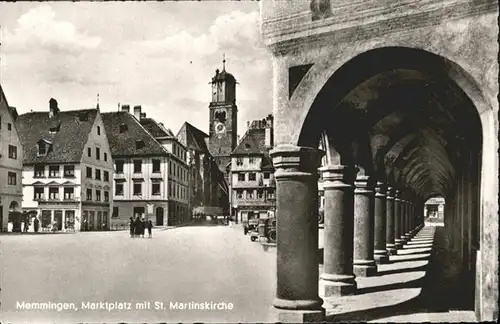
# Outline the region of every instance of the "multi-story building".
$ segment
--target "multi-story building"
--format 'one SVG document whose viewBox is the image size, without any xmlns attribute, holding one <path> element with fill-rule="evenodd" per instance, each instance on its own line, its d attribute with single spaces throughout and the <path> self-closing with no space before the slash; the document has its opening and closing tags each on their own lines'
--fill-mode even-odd
<svg viewBox="0 0 500 324">
<path fill-rule="evenodd" d="M 14 217 L 16 213 L 20 213 L 22 205 L 22 170 L 23 152 L 21 143 L 15 121 L 17 117 L 17 113 L 15 108 L 9 106 L 0 84 L 0 231 L 7 231 L 9 219 Z"/>
<path fill-rule="evenodd" d="M 23 210 L 38 217 L 42 229 L 48 229 L 55 223 L 59 230 L 109 230 L 113 190 L 112 186 L 113 172 L 112 159 L 104 125 L 98 108 L 81 110 L 60 111 L 56 99 L 49 99 L 49 112 L 32 112 L 20 115 L 16 121 L 24 151 L 23 168 Z"/>
<path fill-rule="evenodd" d="M 209 136 L 186 121 L 181 128 L 177 135 L 178 140 L 187 148 L 187 154 L 189 166 L 189 173 L 190 189 L 189 196 L 191 209 L 194 215 L 223 215 L 228 213 L 228 205 L 229 193 L 228 186 L 225 180 L 224 174 L 220 169 L 214 158 L 210 153 L 206 143 Z"/>
<path fill-rule="evenodd" d="M 169 155 L 167 181 L 168 185 L 168 195 L 169 225 L 176 225 L 185 223 L 190 221 L 192 214 L 189 204 L 189 169 L 187 159 L 187 149 L 176 137 L 171 130 L 166 128 L 163 123 L 159 123 L 151 118 L 147 118 L 145 113 L 142 113 L 141 106 L 134 106 L 134 115 L 139 119 L 141 124 L 155 139 L 166 150 L 170 153 Z"/>
<path fill-rule="evenodd" d="M 262 120 L 257 120 L 252 122 L 231 155 L 231 162 L 229 167 L 231 180 L 231 215 L 239 222 L 244 222 L 250 219 L 255 218 L 266 217 L 274 215 L 275 207 L 275 190 L 274 169 L 269 155 L 269 151 L 272 147 L 273 143 L 273 118 L 270 114 L 268 117 Z"/>
</svg>

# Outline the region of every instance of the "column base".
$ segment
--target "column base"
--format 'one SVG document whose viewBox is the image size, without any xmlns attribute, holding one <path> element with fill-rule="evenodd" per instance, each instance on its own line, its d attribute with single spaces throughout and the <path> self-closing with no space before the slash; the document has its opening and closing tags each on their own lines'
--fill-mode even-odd
<svg viewBox="0 0 500 324">
<path fill-rule="evenodd" d="M 323 284 L 323 295 L 326 297 L 338 296 L 337 297 L 343 296 L 354 295 L 357 289 L 357 285 L 354 275 L 344 275 L 326 274 L 322 274 L 320 278 Z"/>
<path fill-rule="evenodd" d="M 403 243 L 401 239 L 397 238 L 399 239 L 395 239 L 395 249 L 398 250 L 402 248 L 404 243 Z"/>
<path fill-rule="evenodd" d="M 389 255 L 385 254 L 387 255 L 376 255 L 374 256 L 375 260 L 375 263 L 379 265 L 382 264 L 388 264 L 389 262 Z"/>
<path fill-rule="evenodd" d="M 377 267 L 373 261 L 374 265 L 353 265 L 353 272 L 356 276 L 363 277 L 369 277 L 376 276 L 377 274 Z"/>
<path fill-rule="evenodd" d="M 390 257 L 390 255 L 395 255 L 397 254 L 397 250 L 396 249 L 395 244 L 386 244 L 386 249 L 387 253 Z"/>
<path fill-rule="evenodd" d="M 325 309 L 321 308 L 320 310 L 286 310 L 278 309 L 278 322 L 283 323 L 297 323 L 324 322 L 325 318 Z"/>
</svg>

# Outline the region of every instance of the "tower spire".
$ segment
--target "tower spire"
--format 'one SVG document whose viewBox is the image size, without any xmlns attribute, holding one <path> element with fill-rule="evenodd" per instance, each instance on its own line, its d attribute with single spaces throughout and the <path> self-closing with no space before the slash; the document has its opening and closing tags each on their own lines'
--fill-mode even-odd
<svg viewBox="0 0 500 324">
<path fill-rule="evenodd" d="M 222 60 L 223 64 L 223 71 L 225 71 L 225 65 L 226 61 L 225 57 L 225 53 L 223 53 L 223 62 Z"/>
<path fill-rule="evenodd" d="M 96 108 L 99 109 L 99 93 L 97 93 L 97 101 Z"/>
</svg>

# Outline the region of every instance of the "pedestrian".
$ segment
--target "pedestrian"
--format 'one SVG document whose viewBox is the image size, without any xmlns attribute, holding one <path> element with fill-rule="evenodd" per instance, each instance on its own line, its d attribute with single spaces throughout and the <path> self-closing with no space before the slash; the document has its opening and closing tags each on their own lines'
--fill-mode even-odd
<svg viewBox="0 0 500 324">
<path fill-rule="evenodd" d="M 144 238 L 144 236 L 146 228 L 146 222 L 144 218 L 142 218 L 141 221 L 141 237 Z"/>
<path fill-rule="evenodd" d="M 149 236 L 149 238 L 152 238 L 152 231 L 153 225 L 151 220 L 150 219 L 147 225 L 148 232 Z"/>
<path fill-rule="evenodd" d="M 134 227 L 135 237 L 140 237 L 142 232 L 141 228 L 142 224 L 142 222 L 139 216 L 137 216 L 135 221 L 134 223 Z"/>
<path fill-rule="evenodd" d="M 29 223 L 29 219 L 27 216 L 24 223 L 24 232 L 28 232 L 30 221 Z"/>
<path fill-rule="evenodd" d="M 134 218 L 135 217 L 131 216 L 129 221 L 130 233 L 130 237 L 133 238 L 135 237 L 135 225 Z"/>
<path fill-rule="evenodd" d="M 38 232 L 39 228 L 39 221 L 38 217 L 35 217 L 34 222 L 34 231 L 37 232 Z"/>
</svg>

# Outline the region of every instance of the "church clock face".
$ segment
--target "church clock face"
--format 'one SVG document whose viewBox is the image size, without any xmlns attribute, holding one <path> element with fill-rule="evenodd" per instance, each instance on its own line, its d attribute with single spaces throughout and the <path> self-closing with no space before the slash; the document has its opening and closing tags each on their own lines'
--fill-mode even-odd
<svg viewBox="0 0 500 324">
<path fill-rule="evenodd" d="M 215 128 L 215 132 L 217 135 L 221 135 L 225 133 L 225 125 L 223 123 L 217 122 L 219 123 L 215 123 L 214 128 Z"/>
</svg>

